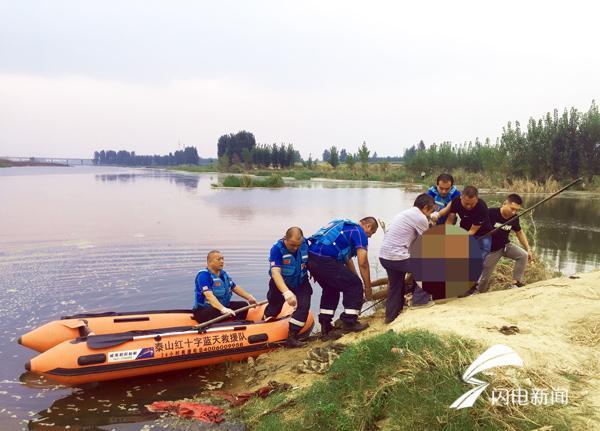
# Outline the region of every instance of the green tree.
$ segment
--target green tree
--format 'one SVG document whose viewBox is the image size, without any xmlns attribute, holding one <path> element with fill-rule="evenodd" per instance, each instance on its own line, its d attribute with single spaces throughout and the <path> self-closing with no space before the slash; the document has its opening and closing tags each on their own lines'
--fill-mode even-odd
<svg viewBox="0 0 600 431">
<path fill-rule="evenodd" d="M 236 134 L 223 135 L 219 139 L 217 145 L 217 151 L 219 159 L 223 155 L 227 154 L 230 160 L 233 161 L 236 155 L 238 160 L 242 160 L 242 152 L 244 148 L 251 150 L 255 149 L 256 143 L 255 138 L 252 133 L 245 131 L 241 131 Z"/>
<path fill-rule="evenodd" d="M 330 156 L 328 161 L 331 165 L 333 168 L 337 168 L 340 162 L 339 159 L 339 154 L 336 146 L 332 146 L 329 151 L 330 152 Z"/>
<path fill-rule="evenodd" d="M 218 160 L 218 167 L 219 171 L 223 172 L 227 172 L 229 168 L 230 164 L 229 156 L 227 154 L 223 154 Z"/>
<path fill-rule="evenodd" d="M 347 152 L 347 150 L 345 148 L 340 151 L 340 153 L 339 158 L 341 163 L 344 163 L 348 155 Z"/>
<path fill-rule="evenodd" d="M 252 167 L 252 152 L 255 150 L 251 150 L 247 148 L 243 148 L 242 153 L 242 160 L 246 169 L 251 169 Z"/>
<path fill-rule="evenodd" d="M 370 151 L 367 146 L 365 141 L 363 141 L 363 143 L 361 147 L 359 147 L 358 152 L 358 158 L 361 164 L 363 170 L 366 172 L 368 168 L 368 163 L 369 159 Z"/>
<path fill-rule="evenodd" d="M 352 154 L 347 154 L 345 162 L 349 169 L 352 170 L 354 169 L 355 164 L 355 160 Z"/>
</svg>

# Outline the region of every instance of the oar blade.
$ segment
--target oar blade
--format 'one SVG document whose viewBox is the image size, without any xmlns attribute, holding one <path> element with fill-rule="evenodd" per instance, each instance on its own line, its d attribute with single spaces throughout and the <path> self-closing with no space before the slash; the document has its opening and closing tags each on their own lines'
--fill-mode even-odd
<svg viewBox="0 0 600 431">
<path fill-rule="evenodd" d="M 118 334 L 111 334 L 93 335 L 87 337 L 87 344 L 90 349 L 104 349 L 122 344 L 133 340 L 135 335 L 131 333 L 120 333 Z"/>
</svg>

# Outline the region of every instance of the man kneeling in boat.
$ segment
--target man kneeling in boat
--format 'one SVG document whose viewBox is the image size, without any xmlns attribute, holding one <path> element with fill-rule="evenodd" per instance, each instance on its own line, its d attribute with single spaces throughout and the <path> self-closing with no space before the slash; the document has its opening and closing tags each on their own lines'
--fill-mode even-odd
<svg viewBox="0 0 600 431">
<path fill-rule="evenodd" d="M 308 244 L 300 227 L 290 227 L 286 232 L 285 237 L 279 240 L 271 247 L 269 260 L 270 264 L 269 275 L 271 276 L 267 295 L 268 303 L 264 313 L 265 320 L 276 317 L 280 313 L 285 301 L 292 307 L 296 307 L 289 321 L 289 331 L 287 341 L 288 347 L 301 347 L 307 343 L 298 338 L 299 331 L 304 327 L 309 312 L 312 289 L 307 277 Z"/>
<path fill-rule="evenodd" d="M 256 304 L 256 299 L 250 294 L 240 287 L 236 285 L 233 281 L 223 269 L 224 263 L 224 258 L 220 251 L 216 250 L 211 250 L 207 256 L 207 267 L 198 273 L 195 280 L 195 292 L 194 319 L 200 322 L 208 321 L 220 315 L 228 315 L 241 319 L 245 319 L 247 315 L 247 310 L 236 314 L 234 310 L 245 307 L 249 304 L 244 301 L 231 301 L 232 292 L 247 300 L 251 304 Z"/>
</svg>

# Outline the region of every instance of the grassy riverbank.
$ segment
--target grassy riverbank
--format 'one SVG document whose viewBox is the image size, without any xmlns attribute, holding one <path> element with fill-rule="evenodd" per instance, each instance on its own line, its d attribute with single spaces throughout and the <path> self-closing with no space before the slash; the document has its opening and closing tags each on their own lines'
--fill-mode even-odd
<svg viewBox="0 0 600 431">
<path fill-rule="evenodd" d="M 216 172 L 218 171 L 217 166 L 213 164 L 208 164 L 204 165 L 179 165 L 172 167 L 167 167 L 166 170 L 178 171 L 182 171 L 195 173 Z"/>
<path fill-rule="evenodd" d="M 18 167 L 37 166 L 64 167 L 68 165 L 54 163 L 47 163 L 27 161 L 13 161 L 4 159 L 0 159 L 0 168 L 11 167 Z"/>
<path fill-rule="evenodd" d="M 345 165 L 340 165 L 335 169 L 326 163 L 319 163 L 312 169 L 299 166 L 292 169 L 252 169 L 244 170 L 240 166 L 236 166 L 232 173 L 259 176 L 276 176 L 293 178 L 297 180 L 309 180 L 316 178 L 357 181 L 375 181 L 422 185 L 424 189 L 435 183 L 437 173 L 427 175 L 423 178 L 407 171 L 403 165 L 398 163 L 375 163 L 369 164 L 366 170 L 356 166 L 352 168 Z M 557 190 L 567 183 L 557 181 L 551 177 L 543 182 L 532 181 L 528 179 L 512 178 L 496 175 L 491 176 L 478 173 L 469 172 L 463 169 L 456 169 L 453 173 L 457 186 L 461 188 L 467 185 L 474 185 L 479 188 L 497 191 L 509 191 L 519 193 L 549 193 Z M 217 170 L 215 165 L 205 165 L 201 166 L 187 165 L 169 169 L 190 172 L 213 172 Z M 600 192 L 600 177 L 595 176 L 592 183 L 578 184 L 570 190 Z M 236 186 L 231 187 L 256 187 L 254 186 Z"/>
<path fill-rule="evenodd" d="M 475 342 L 451 335 L 441 336 L 420 329 L 400 333 L 389 331 L 364 340 L 347 348 L 335 362 L 322 380 L 315 381 L 307 390 L 279 394 L 268 399 L 255 401 L 236 412 L 236 417 L 255 430 L 373 430 L 377 429 L 400 430 L 425 430 L 534 429 L 544 426 L 552 426 L 554 430 L 572 430 L 575 422 L 558 406 L 539 408 L 533 405 L 504 407 L 489 405 L 489 392 L 472 408 L 457 410 L 449 409 L 450 404 L 471 388 L 459 378 L 470 364 L 484 349 Z M 541 374 L 521 370 L 511 377 L 501 372 L 495 373 L 491 379 L 492 387 L 511 387 L 515 381 L 525 380 L 532 387 L 546 387 L 547 381 Z"/>
<path fill-rule="evenodd" d="M 303 360 L 297 350 L 273 352 L 264 364 L 275 373 L 267 378 L 298 385 L 302 388 L 255 401 L 233 412 L 233 417 L 245 422 L 251 430 L 415 430 L 579 430 L 598 429 L 600 418 L 597 407 L 600 399 L 599 358 L 598 349 L 600 324 L 597 303 L 600 298 L 600 272 L 596 271 L 571 278 L 562 277 L 539 282 L 520 289 L 500 291 L 440 303 L 424 310 L 406 310 L 390 325 L 383 324 L 382 309 L 370 319 L 371 327 L 362 333 L 345 335 L 340 341 L 348 346 L 323 377 L 316 376 L 307 385 L 288 364 Z M 475 376 L 491 384 L 472 407 L 459 410 L 449 409 L 450 404 L 473 386 L 462 382 L 461 376 L 476 357 L 489 347 L 501 343 L 514 349 L 524 361 L 525 367 L 498 367 Z M 519 388 L 529 392 L 563 390 L 568 392 L 567 403 L 543 404 L 529 399 L 521 404 L 491 405 L 493 388 Z M 501 331 L 503 325 L 513 325 L 518 331 L 511 335 Z"/>
</svg>

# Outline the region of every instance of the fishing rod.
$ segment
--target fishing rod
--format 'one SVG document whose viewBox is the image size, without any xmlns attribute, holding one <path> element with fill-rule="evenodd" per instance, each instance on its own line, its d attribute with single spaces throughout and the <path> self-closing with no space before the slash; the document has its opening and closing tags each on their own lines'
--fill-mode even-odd
<svg viewBox="0 0 600 431">
<path fill-rule="evenodd" d="M 527 209 L 520 213 L 515 215 L 500 225 L 489 232 L 481 236 L 480 238 L 483 238 L 496 232 L 504 226 L 510 223 L 520 217 L 531 211 L 540 205 L 551 199 L 584 179 L 580 177 L 554 193 L 539 202 Z"/>
<path fill-rule="evenodd" d="M 386 297 L 383 298 L 375 302 L 368 307 L 363 310 L 362 309 L 359 313 L 359 315 L 361 315 L 368 310 L 374 307 L 386 299 Z"/>
</svg>

